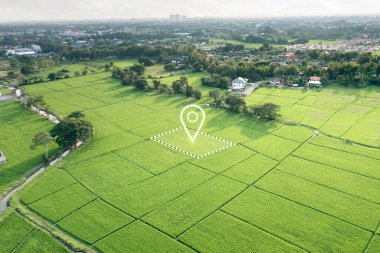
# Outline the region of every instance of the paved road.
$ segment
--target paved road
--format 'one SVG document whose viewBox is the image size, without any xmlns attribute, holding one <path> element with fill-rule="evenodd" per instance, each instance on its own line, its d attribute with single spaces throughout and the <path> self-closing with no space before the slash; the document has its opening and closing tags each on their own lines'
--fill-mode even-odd
<svg viewBox="0 0 380 253">
<path fill-rule="evenodd" d="M 2 95 L 4 96 L 0 96 L 0 103 L 3 102 L 5 102 L 10 100 L 14 97 L 11 95 Z"/>
<path fill-rule="evenodd" d="M 2 200 L 1 198 L 0 205 L 0 213 L 4 211 L 5 211 L 8 206 L 8 202 L 14 194 L 24 187 L 31 181 L 46 169 L 46 167 L 41 167 L 41 168 L 29 177 L 28 177 L 26 181 L 6 194 Z"/>
</svg>

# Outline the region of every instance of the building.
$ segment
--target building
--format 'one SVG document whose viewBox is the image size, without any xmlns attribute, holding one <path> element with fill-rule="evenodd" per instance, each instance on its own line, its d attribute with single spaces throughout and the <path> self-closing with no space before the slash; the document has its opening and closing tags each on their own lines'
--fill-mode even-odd
<svg viewBox="0 0 380 253">
<path fill-rule="evenodd" d="M 26 56 L 31 55 L 35 55 L 36 53 L 35 51 L 29 48 L 16 48 L 14 49 L 10 49 L 6 51 L 6 55 L 8 56 L 9 55 L 16 55 L 23 56 L 28 55 Z"/>
<path fill-rule="evenodd" d="M 239 77 L 235 79 L 231 82 L 231 88 L 233 91 L 237 91 L 244 90 L 248 83 L 248 79 L 240 77 Z"/>
<path fill-rule="evenodd" d="M 37 53 L 41 53 L 42 51 L 42 50 L 41 46 L 33 44 L 32 46 L 31 44 L 31 49 Z"/>
<path fill-rule="evenodd" d="M 308 81 L 309 87 L 313 87 L 318 88 L 321 86 L 321 78 L 317 76 L 311 76 L 309 82 Z"/>
<path fill-rule="evenodd" d="M 34 44 L 29 48 L 23 48 L 17 47 L 12 49 L 8 49 L 6 52 L 7 57 L 9 55 L 27 56 L 35 55 L 42 52 L 42 48 L 39 46 Z"/>
</svg>

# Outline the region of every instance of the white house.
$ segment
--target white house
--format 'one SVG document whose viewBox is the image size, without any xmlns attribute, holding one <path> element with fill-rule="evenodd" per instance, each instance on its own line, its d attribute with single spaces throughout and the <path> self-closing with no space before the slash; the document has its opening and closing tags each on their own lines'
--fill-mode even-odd
<svg viewBox="0 0 380 253">
<path fill-rule="evenodd" d="M 231 82 L 231 89 L 237 91 L 235 90 L 240 90 L 244 89 L 247 85 L 248 83 L 248 79 L 240 77 L 239 77 L 235 79 Z"/>
<path fill-rule="evenodd" d="M 311 76 L 309 81 L 308 83 L 310 87 L 320 87 L 321 83 L 321 78 L 317 76 Z"/>
</svg>

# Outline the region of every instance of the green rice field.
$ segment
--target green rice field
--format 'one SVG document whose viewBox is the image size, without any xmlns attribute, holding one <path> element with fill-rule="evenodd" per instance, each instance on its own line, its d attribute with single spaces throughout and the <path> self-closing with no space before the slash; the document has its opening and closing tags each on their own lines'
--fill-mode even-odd
<svg viewBox="0 0 380 253">
<path fill-rule="evenodd" d="M 318 91 L 305 92 L 296 90 L 260 88 L 247 98 L 248 103 L 255 104 L 272 101 L 281 105 L 282 119 L 296 122 L 319 129 L 324 133 L 365 144 L 365 146 L 318 134 L 309 128 L 259 120 L 207 106 L 209 98 L 205 97 L 198 101 L 184 96 L 168 95 L 137 91 L 111 78 L 109 73 L 103 72 L 81 77 L 26 86 L 26 92 L 43 95 L 48 105 L 62 117 L 75 110 L 81 110 L 95 126 L 95 136 L 91 141 L 33 180 L 22 192 L 20 199 L 21 205 L 69 236 L 83 243 L 96 252 L 321 252 L 379 253 L 380 241 L 380 119 L 379 109 L 380 90 L 373 88 L 358 90 L 331 87 Z M 225 144 L 221 139 L 231 141 L 235 145 L 203 157 L 197 158 L 156 141 L 151 137 L 182 126 L 178 115 L 184 106 L 195 102 L 205 110 L 206 120 L 202 131 L 217 138 L 201 134 L 193 145 L 188 141 L 182 129 L 156 138 L 190 153 L 201 154 L 218 149 Z M 6 219 L 0 222 L 0 231 L 6 231 L 7 245 L 19 245 L 16 252 L 30 252 L 46 234 L 23 224 L 14 236 Z M 49 124 L 35 116 L 26 111 L 33 123 L 15 121 L 8 126 L 7 132 L 13 131 L 20 136 L 11 142 L 3 135 L 4 143 L 16 143 L 28 140 L 33 130 Z M 25 111 L 14 101 L 0 105 L 0 119 L 16 110 Z M 3 170 L 24 173 L 29 166 L 7 165 Z M 201 75 L 186 74 L 194 77 L 188 81 L 197 87 Z M 0 252 L 13 252 L 14 246 L 9 247 Z M 166 77 L 168 83 L 179 76 Z M 62 252 L 58 248 L 53 252 Z"/>
</svg>

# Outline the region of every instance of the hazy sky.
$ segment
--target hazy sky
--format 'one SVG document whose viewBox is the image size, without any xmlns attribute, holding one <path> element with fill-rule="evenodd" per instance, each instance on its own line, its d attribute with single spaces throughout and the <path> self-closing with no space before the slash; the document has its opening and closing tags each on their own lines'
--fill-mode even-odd
<svg viewBox="0 0 380 253">
<path fill-rule="evenodd" d="M 115 19 L 154 17 L 167 17 L 172 13 L 179 13 L 191 17 L 265 17 L 298 16 L 348 15 L 355 14 L 361 15 L 370 14 L 380 14 L 380 0 L 0 0 L 0 21 L 45 20 L 68 20 L 91 19 L 104 19 L 117 18 Z"/>
</svg>

